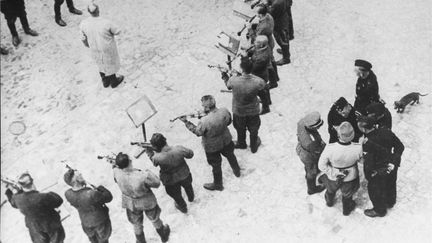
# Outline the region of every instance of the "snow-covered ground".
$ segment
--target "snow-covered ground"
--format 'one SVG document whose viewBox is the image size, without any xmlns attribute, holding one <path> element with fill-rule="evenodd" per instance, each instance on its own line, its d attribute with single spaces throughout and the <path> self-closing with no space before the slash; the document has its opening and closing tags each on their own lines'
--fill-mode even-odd
<svg viewBox="0 0 432 243">
<path fill-rule="evenodd" d="M 111 167 L 106 163 L 96 159 L 96 155 L 122 151 L 133 154 L 138 151 L 128 142 L 142 139 L 141 130 L 135 128 L 124 110 L 144 94 L 150 98 L 159 112 L 146 125 L 148 134 L 160 132 L 166 135 L 169 144 L 182 144 L 195 150 L 195 157 L 188 161 L 193 175 L 196 200 L 189 205 L 189 214 L 178 212 L 162 187 L 155 191 L 162 209 L 162 219 L 172 227 L 171 242 L 429 242 L 432 236 L 431 141 L 432 96 L 422 97 L 419 105 L 408 107 L 405 113 L 397 114 L 392 108 L 393 101 L 412 91 L 432 92 L 432 2 L 428 0 L 372 0 L 294 1 L 293 9 L 295 40 L 291 42 L 292 64 L 280 68 L 280 87 L 272 91 L 272 112 L 262 117 L 261 137 L 263 145 L 256 154 L 245 151 L 236 151 L 243 174 L 241 178 L 234 177 L 227 163 L 223 165 L 225 190 L 221 192 L 208 192 L 201 185 L 211 180 L 211 169 L 207 164 L 199 138 L 187 131 L 181 122 L 170 123 L 169 118 L 200 108 L 200 96 L 207 94 L 215 95 L 218 106 L 231 108 L 231 95 L 218 92 L 225 87 L 217 71 L 208 69 L 207 64 L 223 63 L 225 57 L 214 47 L 219 30 L 236 33 L 243 25 L 240 19 L 232 15 L 232 0 L 213 0 L 203 1 L 181 0 L 138 1 L 132 0 L 99 0 L 101 15 L 117 22 L 122 29 L 118 42 L 125 82 L 115 90 L 103 88 L 95 66 L 79 38 L 78 24 L 85 16 L 71 16 L 64 5 L 62 11 L 68 27 L 61 28 L 54 23 L 52 1 L 26 1 L 30 26 L 40 33 L 40 37 L 30 37 L 23 34 L 18 20 L 17 26 L 24 42 L 17 48 L 12 48 L 10 35 L 3 18 L 1 22 L 1 42 L 12 50 L 9 56 L 1 56 L 1 174 L 13 177 L 26 170 L 33 174 L 39 189 L 55 183 L 50 189 L 62 195 L 67 188 L 62 179 L 64 168 L 59 161 L 65 159 L 80 170 L 90 182 L 106 186 L 115 196 L 109 205 L 113 228 L 111 242 L 134 242 L 133 230 L 121 206 L 119 189 L 113 181 Z M 325 118 L 333 101 L 342 95 L 353 103 L 356 79 L 353 70 L 353 63 L 356 58 L 369 59 L 378 78 L 380 93 L 392 113 L 394 131 L 406 146 L 399 172 L 397 205 L 384 218 L 372 219 L 363 215 L 363 210 L 370 207 L 365 180 L 355 198 L 357 209 L 348 217 L 342 216 L 340 198 L 333 208 L 326 208 L 323 194 L 307 196 L 303 167 L 295 153 L 296 137 L 296 123 L 307 111 L 318 110 Z M 1 209 L 1 242 L 30 242 L 23 216 L 6 203 Z M 72 215 L 63 222 L 66 232 L 66 242 L 87 242 L 76 211 L 65 202 L 65 209 Z M 9 126 L 14 121 L 23 121 L 28 129 L 18 138 L 10 133 Z M 148 242 L 161 242 L 149 221 L 145 219 L 145 230 Z M 157 173 L 146 157 L 133 161 L 137 167 L 150 169 Z M 75 0 L 76 7 L 85 10 L 86 0 Z M 327 141 L 328 135 L 324 126 L 320 132 Z"/>
</svg>

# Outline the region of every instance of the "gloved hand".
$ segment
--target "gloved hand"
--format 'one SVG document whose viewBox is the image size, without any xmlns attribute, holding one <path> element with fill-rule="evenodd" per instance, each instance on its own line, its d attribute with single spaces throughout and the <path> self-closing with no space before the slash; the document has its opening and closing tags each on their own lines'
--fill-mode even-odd
<svg viewBox="0 0 432 243">
<path fill-rule="evenodd" d="M 389 173 L 394 170 L 395 166 L 394 164 L 390 163 L 387 165 L 388 173 Z"/>
<path fill-rule="evenodd" d="M 229 76 L 227 72 L 222 72 L 221 75 L 221 79 L 225 81 L 227 81 L 229 78 Z"/>
</svg>

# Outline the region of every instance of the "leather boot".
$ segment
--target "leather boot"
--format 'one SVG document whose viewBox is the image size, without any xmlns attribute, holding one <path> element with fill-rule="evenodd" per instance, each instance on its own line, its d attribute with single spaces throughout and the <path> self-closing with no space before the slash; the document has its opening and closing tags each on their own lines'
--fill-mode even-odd
<svg viewBox="0 0 432 243">
<path fill-rule="evenodd" d="M 323 186 L 316 186 L 315 181 L 315 179 L 306 179 L 307 183 L 307 189 L 308 187 L 307 193 L 310 195 L 317 193 L 323 192 L 322 191 L 326 188 Z"/>
<path fill-rule="evenodd" d="M 325 194 L 325 198 L 326 204 L 328 207 L 332 207 L 334 204 L 334 196 L 336 195 L 330 195 L 330 194 L 326 192 Z"/>
<path fill-rule="evenodd" d="M 355 203 L 353 199 L 352 201 L 352 198 L 342 198 L 343 214 L 343 215 L 347 216 L 348 215 L 353 211 L 355 207 Z"/>
<path fill-rule="evenodd" d="M 186 188 L 185 187 L 185 191 L 188 198 L 188 201 L 191 202 L 194 200 L 194 194 L 193 187 L 191 186 Z"/>
<path fill-rule="evenodd" d="M 142 234 L 136 235 L 136 243 L 146 243 L 145 236 L 143 232 Z"/>
<path fill-rule="evenodd" d="M 162 226 L 161 228 L 157 229 L 156 230 L 160 237 L 162 242 L 167 242 L 169 238 L 170 233 L 170 229 L 169 225 L 165 224 L 167 225 Z"/>
<path fill-rule="evenodd" d="M 250 136 L 251 147 L 251 151 L 252 153 L 256 153 L 258 149 L 258 148 L 261 144 L 261 141 L 259 136 L 254 137 Z"/>
<path fill-rule="evenodd" d="M 175 206 L 180 212 L 181 210 L 181 212 L 186 214 L 188 210 L 187 211 L 187 206 L 185 205 L 186 206 L 181 206 L 175 202 Z"/>
<path fill-rule="evenodd" d="M 117 77 L 112 81 L 111 82 L 111 86 L 112 88 L 116 88 L 124 79 L 124 76 L 122 75 L 120 75 Z"/>
<path fill-rule="evenodd" d="M 214 182 L 212 183 L 208 183 L 204 184 L 204 187 L 205 189 L 213 191 L 214 190 L 222 191 L 224 188 L 223 189 L 222 176 L 222 172 L 218 173 L 215 173 L 213 174 L 214 178 Z"/>
</svg>

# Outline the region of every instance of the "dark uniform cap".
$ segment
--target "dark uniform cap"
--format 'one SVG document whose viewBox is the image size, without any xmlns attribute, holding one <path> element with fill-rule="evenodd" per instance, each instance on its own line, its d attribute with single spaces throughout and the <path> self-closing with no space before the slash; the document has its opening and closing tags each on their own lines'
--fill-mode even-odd
<svg viewBox="0 0 432 243">
<path fill-rule="evenodd" d="M 72 180 L 74 176 L 74 170 L 69 169 L 66 173 L 65 173 L 63 178 L 66 184 L 70 186 L 72 186 Z"/>
<path fill-rule="evenodd" d="M 358 66 L 363 68 L 367 70 L 370 70 L 372 68 L 372 64 L 367 61 L 359 59 L 358 59 L 356 60 L 355 61 L 355 66 Z"/>
<path fill-rule="evenodd" d="M 385 110 L 385 108 L 384 104 L 375 102 L 370 104 L 366 107 L 366 112 L 368 115 L 371 114 L 375 114 L 376 116 L 380 116 L 384 114 Z"/>
<path fill-rule="evenodd" d="M 340 97 L 334 104 L 336 108 L 340 110 L 344 109 L 345 106 L 349 104 L 348 103 L 347 101 L 344 97 Z"/>
</svg>

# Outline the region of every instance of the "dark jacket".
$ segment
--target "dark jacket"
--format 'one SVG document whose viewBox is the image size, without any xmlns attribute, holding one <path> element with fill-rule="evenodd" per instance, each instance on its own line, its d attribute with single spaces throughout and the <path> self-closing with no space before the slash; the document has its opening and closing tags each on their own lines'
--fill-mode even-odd
<svg viewBox="0 0 432 243">
<path fill-rule="evenodd" d="M 160 152 L 156 152 L 151 158 L 154 165 L 160 167 L 160 179 L 164 185 L 172 185 L 181 181 L 187 178 L 190 174 L 190 169 L 186 163 L 185 158 L 189 159 L 194 156 L 193 150 L 189 149 L 182 146 L 168 146 L 164 146 Z"/>
<path fill-rule="evenodd" d="M 336 111 L 336 107 L 337 106 L 333 105 L 330 110 L 328 114 L 327 121 L 328 119 L 328 131 L 330 136 L 329 141 L 329 143 L 333 143 L 338 141 L 338 137 L 337 132 L 334 127 L 335 126 L 339 126 L 342 122 L 347 121 L 353 126 L 355 134 L 353 141 L 354 142 L 358 142 L 360 137 L 362 136 L 362 134 L 357 125 L 357 122 L 354 108 L 352 108 L 347 118 L 343 117 Z"/>
<path fill-rule="evenodd" d="M 372 70 L 370 70 L 368 75 L 365 79 L 359 78 L 357 79 L 356 88 L 356 95 L 357 95 L 356 99 L 364 100 L 369 101 L 369 103 L 373 101 L 378 102 L 380 97 L 379 94 L 379 89 L 376 76 Z"/>
<path fill-rule="evenodd" d="M 81 220 L 81 224 L 85 227 L 93 227 L 101 224 L 109 220 L 108 208 L 106 207 L 105 203 L 112 201 L 113 197 L 109 190 L 102 186 L 98 186 L 97 190 L 86 187 L 81 189 L 77 191 L 70 189 L 65 192 L 65 196 L 67 200 L 71 205 L 77 209 Z"/>
<path fill-rule="evenodd" d="M 273 18 L 274 22 L 274 31 L 288 30 L 289 26 L 289 21 L 287 1 L 285 0 L 274 0 L 270 8 L 270 13 Z"/>
<path fill-rule="evenodd" d="M 391 130 L 392 128 L 392 117 L 390 112 L 386 107 L 384 113 L 383 117 L 379 118 L 378 119 L 376 123 L 377 123 L 379 128 L 386 128 Z"/>
<path fill-rule="evenodd" d="M 269 74 L 268 70 L 271 65 L 270 60 L 271 62 L 271 57 L 270 50 L 268 46 L 263 47 L 265 48 L 256 49 L 254 50 L 252 55 L 251 60 L 253 64 L 252 74 L 257 76 L 261 78 L 267 83 L 269 78 Z"/>
<path fill-rule="evenodd" d="M 1 2 L 1 6 L 0 8 L 2 13 L 6 14 L 4 15 L 9 15 L 20 14 L 24 12 L 25 12 L 25 4 L 24 0 L 2 0 Z"/>
<path fill-rule="evenodd" d="M 57 229 L 62 228 L 60 217 L 59 213 L 55 209 L 60 206 L 63 202 L 62 198 L 57 194 L 53 192 L 43 193 L 36 191 L 23 192 L 15 194 L 13 194 L 10 190 L 6 190 L 6 195 L 13 208 L 18 208 L 25 217 L 25 222 L 27 227 L 38 230 L 44 232 L 49 232 Z"/>
<path fill-rule="evenodd" d="M 221 151 L 224 147 L 232 142 L 232 137 L 230 132 L 228 128 L 232 121 L 230 112 L 225 108 L 216 108 L 207 115 L 200 119 L 200 120 L 196 126 L 192 123 L 188 121 L 185 126 L 192 132 L 198 136 L 202 136 L 202 144 L 206 153 Z"/>
<path fill-rule="evenodd" d="M 396 167 L 400 167 L 401 157 L 404 150 L 404 146 L 397 136 L 389 129 L 378 128 L 365 135 L 367 136 L 367 142 L 363 146 L 363 151 L 367 153 L 365 156 L 364 167 L 364 172 L 367 179 L 370 180 L 372 172 L 386 167 L 390 163 L 394 164 Z"/>
<path fill-rule="evenodd" d="M 252 74 L 244 74 L 240 76 L 233 76 L 227 81 L 226 85 L 228 89 L 233 91 L 232 106 L 232 110 L 234 114 L 241 117 L 259 115 L 260 111 L 258 98 L 257 96 L 259 91 L 264 89 L 266 84 L 264 80 Z"/>
</svg>

